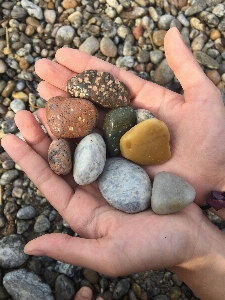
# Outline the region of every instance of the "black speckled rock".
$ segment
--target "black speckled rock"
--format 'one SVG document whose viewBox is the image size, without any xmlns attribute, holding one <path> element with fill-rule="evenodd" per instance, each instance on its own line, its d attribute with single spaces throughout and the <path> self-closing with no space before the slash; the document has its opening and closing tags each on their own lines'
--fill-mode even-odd
<svg viewBox="0 0 225 300">
<path fill-rule="evenodd" d="M 110 73 L 97 71 L 98 70 L 87 70 L 74 77 L 73 77 L 68 81 L 66 89 L 69 94 L 74 97 L 87 99 L 101 106 L 108 108 L 114 108 L 128 105 L 130 101 L 130 94 L 129 90 L 124 83 L 113 77 Z"/>
<path fill-rule="evenodd" d="M 131 129 L 136 123 L 136 115 L 135 110 L 128 106 L 129 107 L 121 107 L 113 109 L 107 113 L 104 120 L 103 129 L 103 135 L 106 145 L 107 152 L 111 155 L 109 156 L 115 156 L 119 154 L 120 150 L 120 145 L 119 147 L 120 139 L 129 129 Z"/>
<path fill-rule="evenodd" d="M 113 157 L 106 160 L 105 168 L 101 174 L 98 179 L 99 188 L 103 196 L 110 205 L 117 209 L 127 213 L 136 213 L 144 210 L 150 206 L 151 192 L 151 183 L 148 174 L 140 166 L 129 161 L 123 158 L 117 157 Z"/>
</svg>

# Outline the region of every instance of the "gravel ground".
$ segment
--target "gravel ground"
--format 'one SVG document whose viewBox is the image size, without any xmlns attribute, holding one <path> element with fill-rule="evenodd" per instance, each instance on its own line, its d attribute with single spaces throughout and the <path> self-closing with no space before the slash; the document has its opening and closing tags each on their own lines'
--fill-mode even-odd
<svg viewBox="0 0 225 300">
<path fill-rule="evenodd" d="M 188 0 L 98 0 L 94 1 L 84 0 L 36 0 L 8 1 L 0 0 L 0 137 L 8 133 L 19 133 L 14 121 L 14 115 L 18 110 L 25 109 L 34 113 L 39 108 L 45 106 L 45 100 L 40 97 L 36 91 L 39 79 L 34 70 L 34 62 L 43 57 L 54 60 L 55 51 L 62 46 L 76 48 L 130 71 L 147 80 L 155 82 L 177 92 L 182 93 L 182 88 L 165 61 L 163 41 L 166 32 L 170 27 L 177 26 L 184 38 L 185 42 L 190 48 L 206 74 L 221 91 L 224 97 L 225 87 L 225 1 L 217 0 L 202 0 L 194 1 Z M 38 236 L 52 232 L 61 232 L 73 235 L 74 233 L 20 168 L 0 147 L 0 185 L 1 189 L 0 210 L 0 299 L 25 299 L 22 297 L 14 296 L 19 286 L 20 291 L 27 290 L 30 285 L 30 299 L 72 299 L 76 290 L 85 285 L 90 286 L 94 292 L 94 300 L 100 293 L 104 299 L 150 299 L 159 300 L 198 299 L 186 285 L 174 274 L 166 270 L 151 271 L 120 278 L 110 278 L 91 270 L 62 263 L 46 257 L 29 257 L 22 252 L 25 243 Z M 225 227 L 224 222 L 211 213 L 205 213 L 221 230 Z"/>
</svg>

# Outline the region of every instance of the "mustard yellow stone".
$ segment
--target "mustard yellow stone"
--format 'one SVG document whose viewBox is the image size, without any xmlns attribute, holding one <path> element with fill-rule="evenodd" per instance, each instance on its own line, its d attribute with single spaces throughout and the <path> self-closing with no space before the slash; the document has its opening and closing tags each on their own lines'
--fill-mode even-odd
<svg viewBox="0 0 225 300">
<path fill-rule="evenodd" d="M 148 119 L 138 124 L 125 133 L 120 140 L 120 148 L 122 156 L 140 165 L 152 165 L 161 164 L 167 161 L 171 156 L 169 141 L 170 141 L 170 136 L 168 128 L 165 123 L 161 121 L 156 118 L 151 118 L 153 119 Z"/>
</svg>

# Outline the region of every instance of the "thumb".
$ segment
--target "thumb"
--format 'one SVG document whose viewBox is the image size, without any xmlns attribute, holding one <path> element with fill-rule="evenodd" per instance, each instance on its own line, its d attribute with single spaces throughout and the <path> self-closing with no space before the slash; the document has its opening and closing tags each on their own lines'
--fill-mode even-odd
<svg viewBox="0 0 225 300">
<path fill-rule="evenodd" d="M 182 37 L 177 28 L 173 27 L 167 33 L 165 37 L 164 43 L 166 58 L 168 63 L 170 67 L 173 71 L 175 75 L 180 82 L 184 90 L 185 91 L 189 90 L 192 94 L 197 92 L 198 94 L 202 92 L 205 94 L 206 90 L 209 90 L 209 87 L 215 87 L 211 80 L 206 76 L 198 63 L 191 52 L 185 44 L 182 39 Z"/>
<path fill-rule="evenodd" d="M 48 256 L 55 259 L 72 265 L 86 267 L 97 271 L 103 273 L 109 273 L 110 267 L 109 269 L 110 262 L 108 258 L 107 264 L 104 260 L 104 256 L 106 259 L 111 256 L 106 252 L 109 247 L 110 240 L 105 238 L 97 239 L 88 239 L 70 236 L 65 234 L 57 233 L 53 233 L 51 234 L 47 234 L 37 238 L 31 241 L 25 246 L 24 251 L 27 255 L 44 256 Z"/>
</svg>

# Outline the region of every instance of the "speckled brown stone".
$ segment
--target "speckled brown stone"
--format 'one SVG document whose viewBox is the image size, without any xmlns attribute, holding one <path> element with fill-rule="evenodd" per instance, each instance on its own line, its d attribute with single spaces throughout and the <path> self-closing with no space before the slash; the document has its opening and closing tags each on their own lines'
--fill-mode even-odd
<svg viewBox="0 0 225 300">
<path fill-rule="evenodd" d="M 61 175 L 65 175 L 69 173 L 71 171 L 72 167 L 71 151 L 70 150 L 69 143 L 64 139 L 56 139 L 55 141 L 54 139 L 50 145 L 48 152 L 48 161 L 51 168 L 56 174 Z"/>
<path fill-rule="evenodd" d="M 54 97 L 47 101 L 46 106 L 46 112 L 48 124 L 51 131 L 54 136 L 58 138 L 74 138 L 83 137 L 90 133 L 95 126 L 97 122 L 98 116 L 98 112 L 95 106 L 90 101 L 82 99 L 62 97 L 58 96 L 59 97 Z"/>
<path fill-rule="evenodd" d="M 128 105 L 130 101 L 130 94 L 129 90 L 124 83 L 113 77 L 110 73 L 97 71 L 98 70 L 88 70 L 81 73 L 77 76 L 71 78 L 68 82 L 66 87 L 67 91 L 71 96 L 76 97 L 87 99 L 101 106 L 108 108 L 114 108 Z"/>
</svg>

